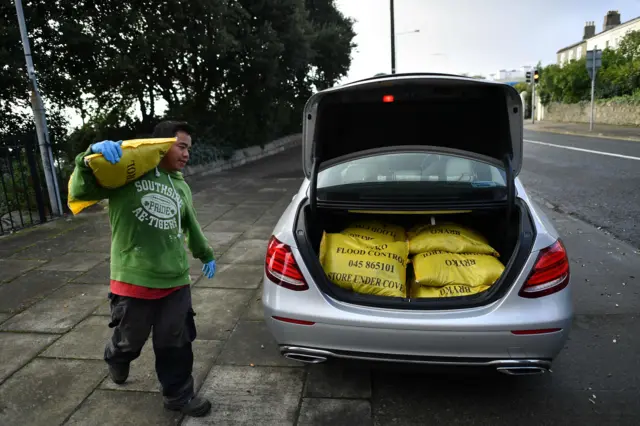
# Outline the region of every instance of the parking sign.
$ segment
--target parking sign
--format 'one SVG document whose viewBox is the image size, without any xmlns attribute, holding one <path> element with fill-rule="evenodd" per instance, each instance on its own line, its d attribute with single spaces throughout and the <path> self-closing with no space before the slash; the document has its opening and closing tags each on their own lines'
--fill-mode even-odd
<svg viewBox="0 0 640 426">
<path fill-rule="evenodd" d="M 586 67 L 588 72 L 591 79 L 594 79 L 595 77 L 594 73 L 597 73 L 598 69 L 602 66 L 602 50 L 591 50 L 586 52 Z"/>
</svg>

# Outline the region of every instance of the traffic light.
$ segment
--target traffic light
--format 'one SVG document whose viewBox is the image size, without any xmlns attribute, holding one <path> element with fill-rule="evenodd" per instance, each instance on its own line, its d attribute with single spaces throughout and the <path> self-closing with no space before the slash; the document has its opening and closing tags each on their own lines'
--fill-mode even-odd
<svg viewBox="0 0 640 426">
<path fill-rule="evenodd" d="M 527 71 L 526 74 L 526 83 L 531 83 L 531 79 L 532 73 L 529 71 Z"/>
<path fill-rule="evenodd" d="M 534 82 L 535 84 L 539 83 L 539 72 L 540 71 L 536 70 L 534 72 Z"/>
</svg>

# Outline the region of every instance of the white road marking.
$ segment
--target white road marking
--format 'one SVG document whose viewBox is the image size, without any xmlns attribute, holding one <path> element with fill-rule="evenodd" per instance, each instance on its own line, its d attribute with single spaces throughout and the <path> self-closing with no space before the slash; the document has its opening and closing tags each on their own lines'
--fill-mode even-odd
<svg viewBox="0 0 640 426">
<path fill-rule="evenodd" d="M 523 140 L 529 143 L 548 146 L 564 149 L 577 151 L 608 156 L 620 158 L 640 161 L 640 157 L 631 156 L 613 153 L 593 150 L 586 149 L 568 146 L 553 144 L 545 142 L 529 140 Z"/>
</svg>

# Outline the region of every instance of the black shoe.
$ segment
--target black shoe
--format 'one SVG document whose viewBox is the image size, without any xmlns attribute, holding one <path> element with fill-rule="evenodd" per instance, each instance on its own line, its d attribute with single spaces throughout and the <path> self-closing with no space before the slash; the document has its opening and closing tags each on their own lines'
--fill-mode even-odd
<svg viewBox="0 0 640 426">
<path fill-rule="evenodd" d="M 165 403 L 165 407 L 170 410 L 174 411 L 178 411 L 185 415 L 193 417 L 201 417 L 207 415 L 211 409 L 211 405 L 210 401 L 204 398 L 198 396 L 194 396 L 189 402 L 181 406 L 177 406 Z"/>
<path fill-rule="evenodd" d="M 130 369 L 130 364 L 115 364 L 117 365 L 108 364 L 109 374 L 111 378 L 114 383 L 120 385 L 125 383 L 128 377 Z"/>
</svg>

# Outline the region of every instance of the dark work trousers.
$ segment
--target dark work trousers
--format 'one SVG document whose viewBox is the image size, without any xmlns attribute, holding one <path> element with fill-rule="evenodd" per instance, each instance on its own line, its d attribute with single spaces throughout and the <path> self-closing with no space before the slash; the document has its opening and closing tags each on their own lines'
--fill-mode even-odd
<svg viewBox="0 0 640 426">
<path fill-rule="evenodd" d="M 156 360 L 155 365 L 158 378 L 162 386 L 164 399 L 166 404 L 178 407 L 188 402 L 194 396 L 194 388 L 192 374 L 193 360 L 192 343 L 196 337 L 196 331 L 194 319 L 195 313 L 192 308 L 190 285 L 188 285 L 160 299 L 150 300 L 119 296 L 109 293 L 111 316 L 109 327 L 113 328 L 113 334 L 105 349 L 104 358 L 109 365 L 128 364 L 138 357 L 153 328 L 152 342 Z"/>
</svg>

